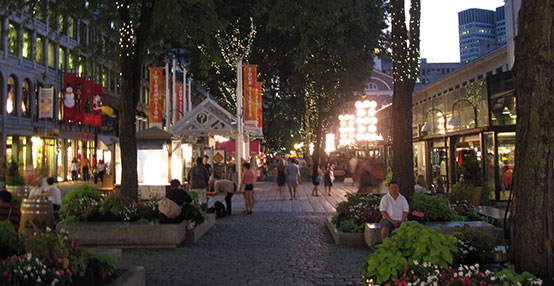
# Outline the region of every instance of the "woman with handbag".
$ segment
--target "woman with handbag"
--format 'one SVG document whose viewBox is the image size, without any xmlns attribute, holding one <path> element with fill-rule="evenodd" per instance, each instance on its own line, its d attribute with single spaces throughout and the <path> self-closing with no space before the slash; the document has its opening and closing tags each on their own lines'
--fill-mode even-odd
<svg viewBox="0 0 554 286">
<path fill-rule="evenodd" d="M 312 192 L 312 196 L 318 197 L 320 196 L 318 193 L 318 188 L 320 184 L 322 175 L 322 171 L 319 167 L 318 163 L 316 162 L 314 162 L 312 176 L 312 182 L 314 186 Z"/>
<path fill-rule="evenodd" d="M 333 169 L 330 162 L 327 162 L 325 167 L 324 176 L 324 184 L 325 188 L 327 191 L 327 195 L 330 196 L 331 196 L 331 189 L 333 185 L 334 178 L 334 174 Z"/>
</svg>

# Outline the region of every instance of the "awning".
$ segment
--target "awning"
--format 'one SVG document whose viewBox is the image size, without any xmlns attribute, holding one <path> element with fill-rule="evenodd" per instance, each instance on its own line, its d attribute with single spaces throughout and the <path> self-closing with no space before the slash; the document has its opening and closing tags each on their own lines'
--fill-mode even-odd
<svg viewBox="0 0 554 286">
<path fill-rule="evenodd" d="M 110 149 L 109 146 L 110 146 L 114 143 L 119 141 L 118 137 L 105 135 L 97 135 L 97 145 L 98 149 L 102 149 L 106 150 Z"/>
<path fill-rule="evenodd" d="M 227 154 L 228 155 L 235 154 L 236 151 L 236 147 L 235 140 L 229 140 L 231 141 L 223 142 L 216 142 L 216 149 L 225 149 Z M 260 151 L 260 141 L 256 140 L 254 141 L 250 141 L 250 155 L 254 154 L 258 154 Z"/>
</svg>

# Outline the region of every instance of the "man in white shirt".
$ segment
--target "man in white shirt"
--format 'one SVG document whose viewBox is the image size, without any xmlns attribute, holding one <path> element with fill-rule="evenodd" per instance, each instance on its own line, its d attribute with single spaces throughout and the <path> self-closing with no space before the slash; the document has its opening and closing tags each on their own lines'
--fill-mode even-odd
<svg viewBox="0 0 554 286">
<path fill-rule="evenodd" d="M 389 186 L 389 193 L 382 197 L 380 204 L 380 210 L 383 218 L 380 222 L 381 226 L 381 230 L 382 242 L 388 237 L 391 232 L 402 224 L 407 218 L 409 210 L 409 206 L 407 200 L 403 195 L 399 193 L 399 187 L 396 181 L 392 180 Z"/>
</svg>

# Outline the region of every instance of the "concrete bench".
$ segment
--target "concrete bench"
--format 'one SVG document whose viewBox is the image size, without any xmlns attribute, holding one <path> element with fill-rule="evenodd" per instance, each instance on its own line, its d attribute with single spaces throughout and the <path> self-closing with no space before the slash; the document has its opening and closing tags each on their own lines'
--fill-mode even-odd
<svg viewBox="0 0 554 286">
<path fill-rule="evenodd" d="M 495 227 L 487 222 L 481 221 L 463 221 L 461 222 L 430 222 L 425 224 L 426 227 L 438 227 L 441 233 L 450 235 L 454 233 L 457 227 L 461 227 L 464 225 L 468 225 L 473 228 L 480 228 L 489 231 L 495 235 Z M 382 242 L 381 237 L 381 225 L 378 223 L 366 223 L 364 230 L 364 238 L 366 243 L 370 248 Z"/>
<path fill-rule="evenodd" d="M 184 243 L 194 243 L 200 239 L 205 233 L 215 225 L 215 214 L 208 214 L 208 218 L 203 223 L 198 225 L 192 231 L 186 231 L 185 223 L 175 224 L 160 224 L 156 222 L 92 222 L 70 223 L 57 227 L 58 230 L 62 228 L 69 232 L 69 237 L 80 240 L 82 246 L 102 246 L 128 248 L 153 247 L 176 247 Z"/>
<path fill-rule="evenodd" d="M 365 244 L 364 237 L 364 233 L 346 233 L 338 229 L 332 221 L 332 217 L 326 217 L 326 225 L 335 243 L 336 244 L 354 246 L 364 246 Z"/>
</svg>

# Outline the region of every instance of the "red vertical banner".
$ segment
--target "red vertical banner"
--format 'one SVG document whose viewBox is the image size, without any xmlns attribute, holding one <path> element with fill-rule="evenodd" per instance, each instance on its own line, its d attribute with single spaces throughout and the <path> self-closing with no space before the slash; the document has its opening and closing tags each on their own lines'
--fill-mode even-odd
<svg viewBox="0 0 554 286">
<path fill-rule="evenodd" d="M 245 121 L 257 121 L 257 117 L 256 100 L 257 102 L 256 89 L 258 88 L 257 81 L 257 66 L 253 65 L 245 65 L 243 68 L 243 80 L 244 86 L 243 90 L 245 114 Z"/>
<path fill-rule="evenodd" d="M 63 106 L 63 120 L 67 121 L 71 121 L 75 120 L 75 114 L 77 110 L 77 104 L 75 95 L 76 89 L 76 78 L 75 74 L 69 73 L 64 73 L 64 80 L 63 87 L 64 85 Z"/>
<path fill-rule="evenodd" d="M 85 82 L 83 92 L 84 97 L 82 98 L 83 104 L 83 122 L 86 124 L 92 125 L 94 116 L 93 115 L 93 105 L 92 103 L 93 97 L 95 90 L 95 83 L 91 80 L 85 80 Z"/>
<path fill-rule="evenodd" d="M 94 126 L 102 126 L 102 105 L 103 107 L 102 100 L 102 84 L 94 84 L 92 102 L 93 119 L 92 124 Z"/>
<path fill-rule="evenodd" d="M 184 84 L 176 84 L 176 88 L 177 102 L 177 107 L 176 105 L 177 110 L 176 119 L 179 120 L 183 115 L 185 111 L 184 109 L 185 101 L 185 95 Z"/>
<path fill-rule="evenodd" d="M 85 78 L 79 77 L 77 77 L 75 82 L 76 82 L 75 94 L 76 104 L 76 109 L 74 115 L 74 121 L 80 123 L 82 123 L 84 119 L 84 112 L 85 90 L 85 82 L 86 82 Z"/>
<path fill-rule="evenodd" d="M 263 120 L 262 116 L 263 112 L 262 107 L 263 107 L 262 102 L 262 91 L 263 91 L 262 87 L 262 83 L 258 82 L 257 95 L 257 127 L 259 128 L 263 128 Z"/>
<path fill-rule="evenodd" d="M 163 96 L 162 92 L 163 86 L 162 87 L 163 81 L 163 68 L 150 68 L 149 72 L 150 80 L 150 123 L 158 124 L 162 124 L 163 106 Z"/>
</svg>

